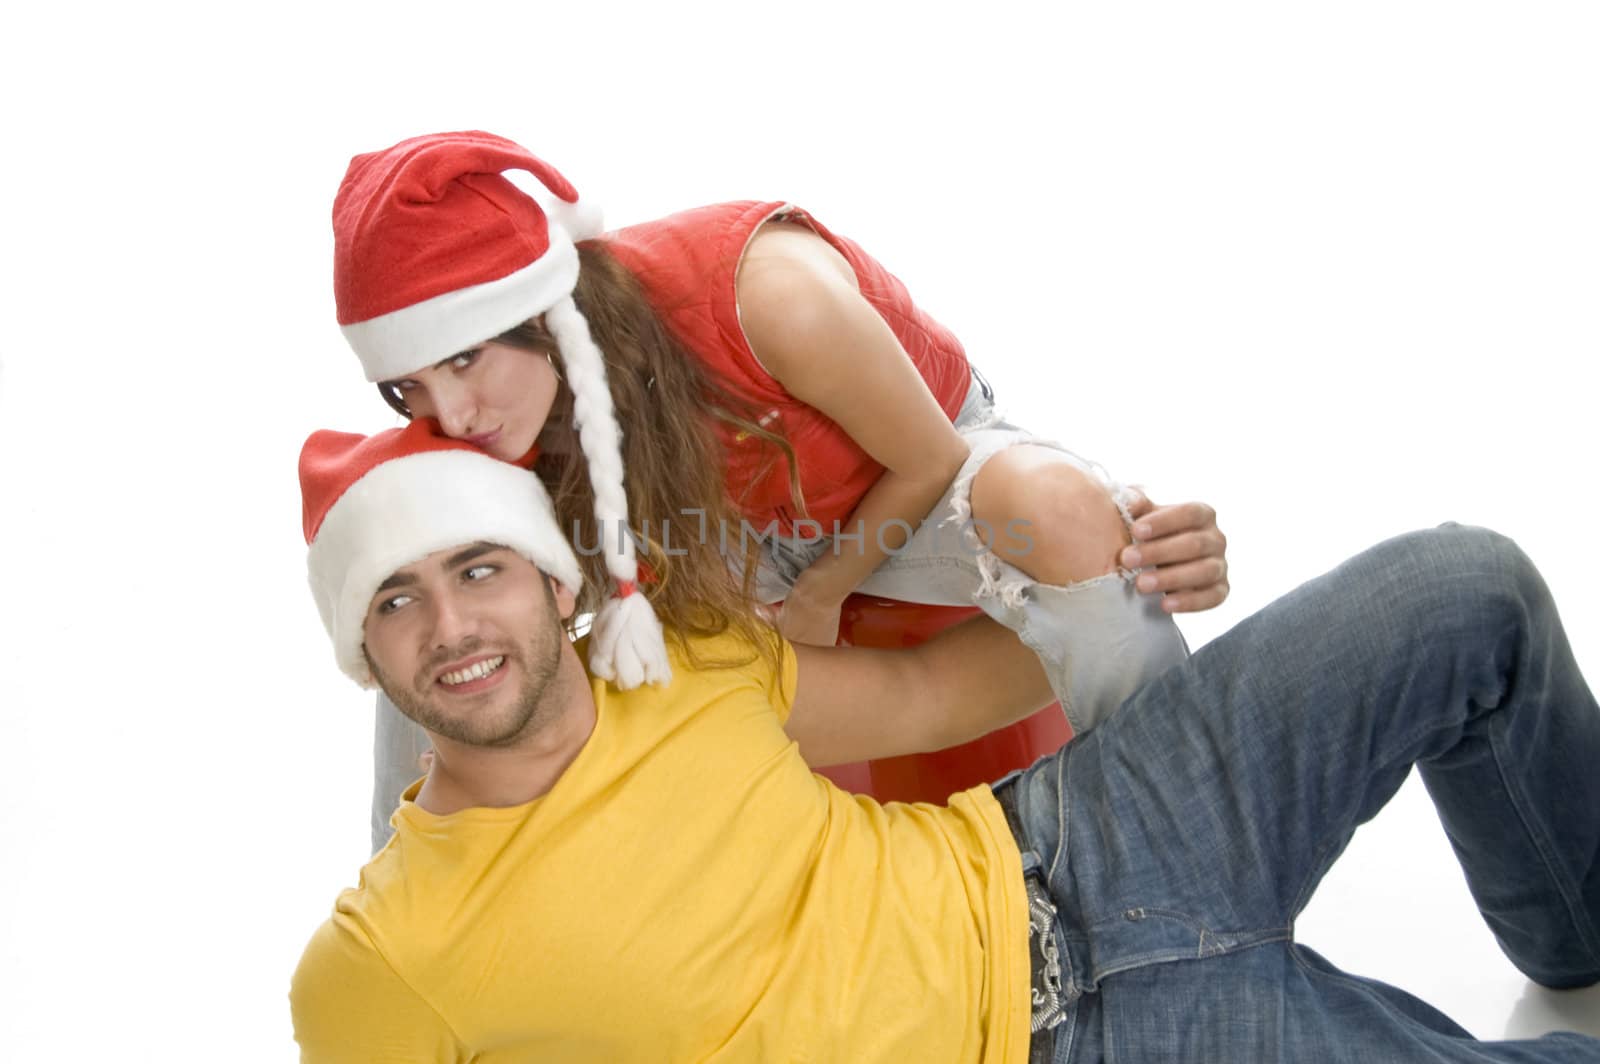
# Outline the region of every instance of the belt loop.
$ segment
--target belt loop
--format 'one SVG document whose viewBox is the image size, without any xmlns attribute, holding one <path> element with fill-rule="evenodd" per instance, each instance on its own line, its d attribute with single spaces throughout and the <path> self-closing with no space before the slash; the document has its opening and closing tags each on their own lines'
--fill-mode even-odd
<svg viewBox="0 0 1600 1064">
<path fill-rule="evenodd" d="M 1017 785 L 1016 778 L 1021 774 L 1019 770 L 1010 774 L 992 787 L 994 796 L 1003 813 L 1007 825 L 1014 837 L 1019 850 L 1026 851 L 1029 847 L 1024 834 L 1017 802 Z"/>
</svg>

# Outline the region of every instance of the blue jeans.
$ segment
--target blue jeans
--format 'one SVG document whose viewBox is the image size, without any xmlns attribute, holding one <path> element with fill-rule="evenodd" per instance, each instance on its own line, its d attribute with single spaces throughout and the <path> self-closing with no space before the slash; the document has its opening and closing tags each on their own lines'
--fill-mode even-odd
<svg viewBox="0 0 1600 1064">
<path fill-rule="evenodd" d="M 1600 1061 L 1600 1040 L 1566 1033 L 1523 1042 L 1479 1043 L 1438 1011 L 1398 989 L 1343 973 L 1293 939 L 1294 920 L 1357 826 L 1376 814 L 1416 764 L 1464 869 L 1474 899 L 1508 957 L 1533 980 L 1549 986 L 1580 986 L 1600 980 L 1600 710 L 1578 671 L 1547 589 L 1533 566 L 1511 542 L 1483 530 L 1449 527 L 1390 540 L 1277 602 L 1141 689 L 1095 731 L 995 786 L 1014 804 L 1025 865 L 1037 864 L 1053 904 L 1062 966 L 1063 1023 L 1035 1035 L 1035 1061 Z"/>
</svg>

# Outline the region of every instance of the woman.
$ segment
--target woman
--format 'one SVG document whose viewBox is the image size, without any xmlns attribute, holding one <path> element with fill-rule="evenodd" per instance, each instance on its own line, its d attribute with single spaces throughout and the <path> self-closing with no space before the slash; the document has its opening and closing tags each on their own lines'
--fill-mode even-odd
<svg viewBox="0 0 1600 1064">
<path fill-rule="evenodd" d="M 626 686 L 667 677 L 656 613 L 672 633 L 760 627 L 751 599 L 783 603 L 777 624 L 790 640 L 835 643 L 842 601 L 855 590 L 917 602 L 978 605 L 1022 638 L 1012 658 L 974 667 L 1035 668 L 1081 731 L 1185 651 L 1169 613 L 1215 606 L 1227 593 L 1224 541 L 1206 506 L 1156 508 L 1071 454 L 1000 420 L 956 338 L 912 303 L 903 286 L 866 253 L 801 211 L 780 203 L 719 204 L 600 236 L 598 218 L 557 172 L 515 144 L 483 132 L 423 136 L 353 160 L 334 206 L 336 299 L 343 331 L 387 401 L 404 415 L 436 417 L 446 431 L 508 460 L 529 462 L 548 485 L 584 557 L 593 627 L 591 669 Z M 506 169 L 528 170 L 553 197 L 544 207 L 501 176 Z M 385 756 L 411 773 L 410 749 Z M 641 573 L 628 527 L 649 556 Z M 742 530 L 776 529 L 759 544 Z"/>
</svg>

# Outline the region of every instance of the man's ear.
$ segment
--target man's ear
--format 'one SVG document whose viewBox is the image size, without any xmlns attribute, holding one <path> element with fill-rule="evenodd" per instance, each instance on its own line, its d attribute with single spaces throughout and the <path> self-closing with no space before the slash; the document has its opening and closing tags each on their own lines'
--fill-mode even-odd
<svg viewBox="0 0 1600 1064">
<path fill-rule="evenodd" d="M 562 620 L 569 620 L 575 612 L 576 604 L 576 598 L 560 581 L 546 574 L 542 574 L 549 584 L 556 603 L 559 615 Z"/>
</svg>

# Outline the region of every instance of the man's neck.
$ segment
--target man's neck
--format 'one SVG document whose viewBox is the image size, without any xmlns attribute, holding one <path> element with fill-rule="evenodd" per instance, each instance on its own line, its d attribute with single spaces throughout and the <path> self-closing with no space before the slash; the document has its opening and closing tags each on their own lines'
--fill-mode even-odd
<svg viewBox="0 0 1600 1064">
<path fill-rule="evenodd" d="M 574 668 L 563 668 L 562 676 L 550 692 L 557 709 L 538 730 L 505 747 L 470 746 L 431 734 L 435 751 L 428 774 L 415 799 L 417 806 L 438 816 L 476 807 L 508 807 L 528 803 L 549 791 L 582 750 L 595 727 L 596 710 L 588 679 L 575 657 L 564 656 Z"/>
</svg>

